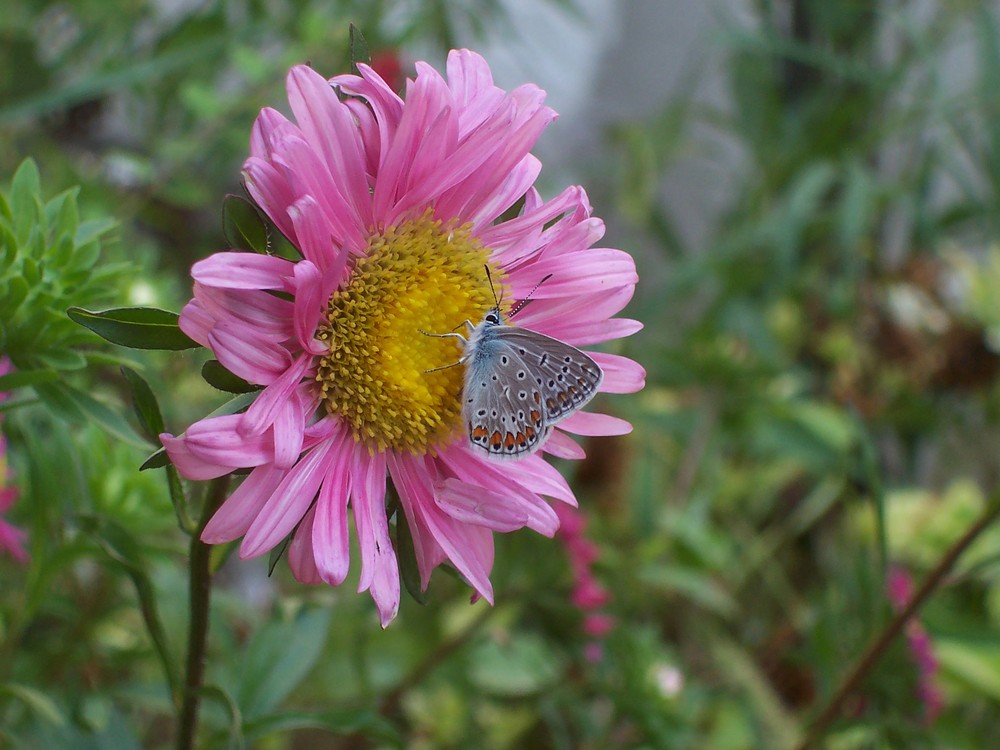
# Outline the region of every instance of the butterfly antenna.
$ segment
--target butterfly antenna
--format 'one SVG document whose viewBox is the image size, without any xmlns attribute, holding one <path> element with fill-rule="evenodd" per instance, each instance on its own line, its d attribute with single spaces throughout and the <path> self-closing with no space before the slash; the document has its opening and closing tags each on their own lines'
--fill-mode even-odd
<svg viewBox="0 0 1000 750">
<path fill-rule="evenodd" d="M 492 280 L 490 269 L 488 264 L 485 264 L 484 266 L 487 277 L 495 303 L 496 307 L 500 309 L 500 304 L 503 299 L 498 298 Z"/>
<path fill-rule="evenodd" d="M 519 312 L 530 302 L 533 294 L 543 283 L 550 279 L 554 275 L 550 273 L 541 279 L 532 289 L 526 297 L 519 302 L 509 314 L 506 318 L 510 319 Z"/>
</svg>

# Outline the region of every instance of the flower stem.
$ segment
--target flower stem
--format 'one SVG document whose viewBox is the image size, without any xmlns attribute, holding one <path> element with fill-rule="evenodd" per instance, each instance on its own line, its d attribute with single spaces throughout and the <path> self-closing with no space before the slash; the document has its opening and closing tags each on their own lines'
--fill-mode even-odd
<svg viewBox="0 0 1000 750">
<path fill-rule="evenodd" d="M 893 641 L 925 602 L 940 586 L 959 558 L 965 551 L 1000 515 L 1000 494 L 995 494 L 982 514 L 946 552 L 905 605 L 872 641 L 845 677 L 824 708 L 809 727 L 805 737 L 795 750 L 807 750 L 815 746 L 828 727 L 840 714 L 844 703 L 856 690 L 876 665 Z"/>
<path fill-rule="evenodd" d="M 201 541 L 201 533 L 226 496 L 229 484 L 229 476 L 224 476 L 213 481 L 209 488 L 200 520 L 196 532 L 192 535 L 190 547 L 189 600 L 190 617 L 183 700 L 178 720 L 177 750 L 193 750 L 201 695 L 208 630 L 212 574 L 210 564 L 211 546 Z"/>
</svg>

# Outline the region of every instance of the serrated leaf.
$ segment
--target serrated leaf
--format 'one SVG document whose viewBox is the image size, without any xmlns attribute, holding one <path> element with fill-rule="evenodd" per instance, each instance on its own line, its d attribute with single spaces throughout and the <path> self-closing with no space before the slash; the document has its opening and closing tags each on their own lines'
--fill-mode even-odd
<svg viewBox="0 0 1000 750">
<path fill-rule="evenodd" d="M 213 387 L 219 390 L 235 394 L 249 393 L 260 390 L 260 386 L 249 383 L 235 375 L 222 366 L 217 360 L 209 360 L 204 363 L 201 373 L 204 380 Z"/>
<path fill-rule="evenodd" d="M 268 227 L 254 205 L 244 198 L 234 195 L 227 195 L 223 203 L 223 231 L 227 242 L 232 248 L 265 254 L 269 251 L 270 240 Z"/>
<path fill-rule="evenodd" d="M 24 387 L 53 381 L 58 379 L 59 373 L 54 370 L 47 369 L 43 370 L 21 370 L 9 373 L 4 375 L 0 375 L 0 393 L 6 393 Z"/>
<path fill-rule="evenodd" d="M 165 429 L 162 415 L 155 396 L 149 385 L 134 369 L 122 366 L 120 370 L 128 383 L 132 397 L 133 409 L 143 430 L 153 443 L 159 442 L 159 436 Z"/>
<path fill-rule="evenodd" d="M 77 323 L 91 330 L 112 343 L 137 349 L 178 350 L 196 348 L 200 345 L 181 331 L 178 325 L 179 315 L 169 311 L 146 307 L 118 308 L 96 312 L 77 307 L 72 307 L 67 310 L 69 317 Z"/>
</svg>

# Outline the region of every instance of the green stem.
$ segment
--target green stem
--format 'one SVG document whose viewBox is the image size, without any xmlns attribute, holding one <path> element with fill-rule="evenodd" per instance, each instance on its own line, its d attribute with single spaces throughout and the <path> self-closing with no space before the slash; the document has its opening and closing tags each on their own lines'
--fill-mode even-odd
<svg viewBox="0 0 1000 750">
<path fill-rule="evenodd" d="M 190 548 L 189 602 L 190 616 L 183 700 L 178 720 L 177 750 L 193 750 L 201 695 L 208 630 L 211 589 L 211 546 L 201 541 L 201 533 L 226 496 L 229 484 L 229 475 L 214 480 L 210 486 L 196 533 L 192 536 Z"/>
<path fill-rule="evenodd" d="M 807 750 L 815 746 L 830 725 L 840 714 L 846 700 L 853 694 L 879 661 L 893 641 L 931 595 L 937 590 L 963 553 L 1000 515 L 1000 495 L 994 495 L 985 511 L 947 551 L 911 598 L 869 645 L 843 680 L 824 708 L 810 726 L 804 738 L 795 750 Z"/>
</svg>

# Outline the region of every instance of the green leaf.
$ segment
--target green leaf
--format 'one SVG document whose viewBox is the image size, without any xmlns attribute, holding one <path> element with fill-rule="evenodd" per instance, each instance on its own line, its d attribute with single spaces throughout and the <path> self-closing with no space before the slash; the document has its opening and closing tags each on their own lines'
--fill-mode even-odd
<svg viewBox="0 0 1000 750">
<path fill-rule="evenodd" d="M 27 297 L 30 290 L 26 281 L 20 275 L 9 279 L 5 292 L 0 298 L 0 320 L 7 319 L 9 320 Z"/>
<path fill-rule="evenodd" d="M 100 238 L 105 234 L 117 226 L 118 222 L 116 220 L 108 218 L 94 219 L 82 222 L 77 228 L 74 240 L 78 246 L 86 245 Z"/>
<path fill-rule="evenodd" d="M 255 401 L 258 393 L 256 392 L 239 395 L 223 404 L 208 415 L 210 417 L 234 414 L 244 410 Z"/>
<path fill-rule="evenodd" d="M 290 621 L 266 625 L 252 637 L 243 659 L 241 679 L 236 695 L 243 714 L 246 718 L 257 718 L 269 713 L 281 703 L 315 665 L 322 653 L 332 613 L 329 608 L 306 610 Z"/>
<path fill-rule="evenodd" d="M 98 515 L 80 515 L 81 526 L 106 553 L 113 560 L 120 565 L 133 582 L 140 605 L 140 610 L 150 637 L 161 661 L 161 665 L 175 701 L 179 702 L 181 694 L 180 668 L 170 654 L 168 639 L 158 612 L 156 593 L 149 572 L 149 567 L 143 552 L 143 543 L 129 532 L 126 528 L 110 518 Z"/>
<path fill-rule="evenodd" d="M 359 74 L 358 63 L 370 64 L 371 60 L 371 56 L 367 42 L 361 31 L 352 23 L 349 28 L 349 47 L 352 73 Z"/>
<path fill-rule="evenodd" d="M 297 530 L 298 526 L 286 536 L 284 540 L 273 548 L 269 554 L 268 561 L 268 578 L 272 575 L 275 568 L 279 561 L 283 557 Z"/>
<path fill-rule="evenodd" d="M 49 723 L 56 725 L 62 725 L 66 723 L 66 719 L 56 704 L 47 696 L 41 692 L 31 687 L 15 683 L 2 683 L 0 687 L 0 695 L 5 695 L 15 698 L 28 707 L 37 715 Z"/>
<path fill-rule="evenodd" d="M 89 420 L 96 423 L 110 434 L 132 445 L 139 447 L 148 447 L 148 443 L 139 436 L 122 416 L 91 396 L 63 382 L 55 381 L 36 385 L 34 389 L 41 399 L 57 414 L 73 422 L 83 423 Z"/>
<path fill-rule="evenodd" d="M 139 471 L 145 471 L 150 469 L 166 467 L 170 465 L 169 457 L 164 448 L 160 448 L 146 459 L 140 467 Z"/>
<path fill-rule="evenodd" d="M 344 736 L 354 734 L 362 734 L 370 740 L 377 739 L 397 747 L 402 747 L 400 735 L 390 722 L 371 709 L 350 708 L 312 713 L 301 711 L 286 711 L 265 716 L 243 724 L 243 731 L 248 739 L 259 739 L 271 734 L 288 732 L 300 729 L 316 729 L 325 730 L 335 735 Z"/>
<path fill-rule="evenodd" d="M 133 408 L 141 426 L 152 442 L 159 442 L 159 436 L 165 429 L 162 415 L 155 396 L 149 385 L 134 369 L 122 366 L 120 370 L 128 383 L 132 397 Z"/>
<path fill-rule="evenodd" d="M 51 382 L 59 378 L 59 374 L 56 370 L 46 369 L 44 370 L 21 370 L 9 373 L 5 375 L 0 375 L 0 393 L 4 393 L 12 391 L 25 386 L 31 386 L 42 383 Z"/>
<path fill-rule="evenodd" d="M 266 254 L 270 246 L 269 229 L 253 204 L 244 198 L 234 195 L 227 195 L 223 203 L 223 231 L 227 242 L 232 248 Z"/>
<path fill-rule="evenodd" d="M 76 233 L 79 223 L 79 217 L 77 207 L 77 197 L 79 193 L 79 187 L 75 187 L 62 192 L 46 204 L 45 210 L 48 223 L 52 229 L 52 235 L 58 238 L 65 236 L 72 240 Z"/>
<path fill-rule="evenodd" d="M 524 696 L 538 693 L 556 684 L 563 670 L 561 659 L 556 651 L 541 637 L 530 633 L 513 634 L 510 639 L 503 642 L 492 639 L 476 644 L 470 663 L 469 679 L 481 690 L 499 696 Z"/>
<path fill-rule="evenodd" d="M 77 307 L 71 307 L 67 312 L 70 318 L 79 324 L 93 331 L 105 339 L 116 344 L 137 349 L 179 350 L 195 348 L 199 345 L 182 332 L 178 325 L 179 315 L 173 312 L 152 308 L 139 307 L 111 309 L 99 312 L 93 312 Z"/>
<path fill-rule="evenodd" d="M 201 374 L 204 380 L 210 385 L 216 389 L 235 394 L 251 393 L 260 390 L 260 386 L 249 383 L 235 375 L 225 368 L 216 360 L 208 360 L 203 365 Z"/>
<path fill-rule="evenodd" d="M 427 592 L 421 588 L 421 580 L 411 533 L 409 529 L 405 513 L 400 510 L 396 514 L 396 530 L 397 556 L 399 563 L 400 575 L 406 590 L 413 599 L 420 605 L 426 605 L 428 598 Z"/>
<path fill-rule="evenodd" d="M 35 355 L 35 359 L 57 370 L 66 371 L 80 370 L 87 366 L 87 360 L 82 354 L 72 349 L 50 349 L 45 351 L 40 351 Z"/>
<path fill-rule="evenodd" d="M 23 161 L 17 170 L 12 180 L 10 194 L 15 234 L 20 245 L 27 244 L 31 231 L 36 225 L 39 218 L 40 208 L 40 179 L 37 166 L 33 160 L 29 158 Z"/>
</svg>

